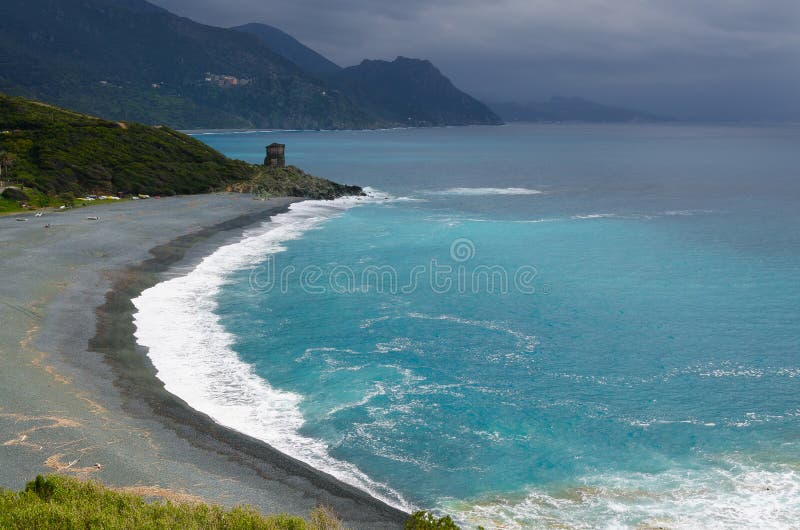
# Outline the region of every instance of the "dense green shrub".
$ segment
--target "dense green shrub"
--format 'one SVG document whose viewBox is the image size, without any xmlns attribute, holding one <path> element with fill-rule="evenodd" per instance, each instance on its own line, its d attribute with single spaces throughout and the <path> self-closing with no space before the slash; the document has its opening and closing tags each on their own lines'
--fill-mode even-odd
<svg viewBox="0 0 800 530">
<path fill-rule="evenodd" d="M 28 195 L 24 192 L 18 189 L 14 188 L 7 188 L 1 193 L 2 197 L 11 201 L 25 202 L 29 201 Z"/>
<path fill-rule="evenodd" d="M 34 481 L 27 483 L 25 491 L 34 493 L 42 500 L 46 502 L 51 499 L 56 487 L 56 483 L 54 480 L 46 478 L 38 474 Z"/>
<path fill-rule="evenodd" d="M 406 522 L 405 530 L 459 530 L 459 528 L 452 520 L 450 516 L 446 516 L 439 518 L 427 511 L 415 511 Z"/>
</svg>

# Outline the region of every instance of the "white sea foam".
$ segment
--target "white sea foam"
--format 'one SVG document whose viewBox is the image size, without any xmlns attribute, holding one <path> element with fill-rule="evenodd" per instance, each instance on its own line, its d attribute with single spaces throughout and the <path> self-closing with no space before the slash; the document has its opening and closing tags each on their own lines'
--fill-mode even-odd
<svg viewBox="0 0 800 530">
<path fill-rule="evenodd" d="M 359 326 L 362 329 L 366 329 L 370 328 L 375 324 L 390 319 L 390 316 L 386 315 L 378 317 L 363 320 Z"/>
<path fill-rule="evenodd" d="M 662 217 L 689 216 L 704 215 L 715 213 L 715 210 L 671 210 L 667 211 L 662 211 L 654 213 L 628 213 L 624 214 L 614 213 L 597 213 L 579 214 L 571 216 L 572 220 L 612 219 L 617 219 L 650 220 Z"/>
<path fill-rule="evenodd" d="M 495 331 L 510 335 L 517 339 L 518 346 L 528 352 L 533 352 L 538 344 L 537 338 L 532 335 L 528 335 L 516 330 L 510 328 L 502 323 L 491 321 L 482 321 L 465 319 L 457 316 L 444 314 L 442 315 L 429 315 L 413 312 L 406 315 L 410 318 L 422 320 L 436 320 L 443 321 Z"/>
<path fill-rule="evenodd" d="M 749 366 L 728 361 L 710 362 L 703 364 L 694 364 L 681 369 L 677 368 L 669 370 L 663 377 L 664 380 L 679 376 L 688 375 L 692 375 L 707 378 L 752 378 L 756 379 L 766 377 L 786 377 L 793 378 L 800 377 L 800 367 L 786 366 Z"/>
<path fill-rule="evenodd" d="M 429 194 L 438 195 L 452 195 L 475 196 L 500 195 L 538 195 L 544 193 L 540 190 L 517 187 L 498 188 L 490 187 L 455 187 L 448 189 L 428 192 Z"/>
<path fill-rule="evenodd" d="M 412 351 L 418 353 L 422 353 L 422 348 L 420 344 L 407 337 L 395 337 L 390 342 L 378 343 L 375 346 L 375 351 L 379 353 L 394 353 L 408 351 Z"/>
<path fill-rule="evenodd" d="M 524 220 L 519 220 L 511 221 L 515 223 L 532 224 L 563 221 L 563 218 L 540 218 L 536 219 Z"/>
<path fill-rule="evenodd" d="M 339 405 L 333 408 L 326 413 L 326 417 L 330 417 L 342 411 L 360 407 L 366 405 L 375 398 L 386 394 L 386 389 L 382 383 L 378 382 L 374 386 L 372 390 L 368 392 L 360 399 L 356 401 Z"/>
<path fill-rule="evenodd" d="M 682 424 L 709 427 L 715 427 L 718 425 L 714 422 L 709 422 L 691 418 L 691 419 L 670 420 L 650 418 L 652 419 L 635 419 L 625 420 L 629 425 L 637 427 L 646 428 L 656 425 L 663 425 Z"/>
<path fill-rule="evenodd" d="M 795 528 L 800 516 L 800 472 L 795 464 L 755 464 L 727 458 L 713 466 L 700 469 L 674 469 L 667 472 L 650 474 L 638 473 L 590 476 L 580 481 L 581 486 L 557 492 L 547 492 L 534 488 L 517 497 L 490 496 L 471 502 L 444 499 L 439 507 L 468 527 L 482 525 L 488 528 L 619 528 L 664 527 L 674 529 L 720 529 L 741 528 L 784 529 Z"/>
<path fill-rule="evenodd" d="M 182 131 L 191 136 L 201 136 L 220 135 L 243 134 L 257 134 L 272 133 L 276 130 L 264 129 L 259 129 L 255 130 L 212 130 L 190 131 Z M 293 132 L 291 131 L 280 131 L 283 132 Z"/>
<path fill-rule="evenodd" d="M 221 247 L 186 275 L 172 278 L 144 291 L 133 303 L 137 309 L 134 319 L 137 341 L 148 348 L 148 354 L 165 388 L 220 424 L 265 441 L 277 449 L 364 490 L 376 497 L 403 509 L 412 508 L 397 491 L 373 480 L 355 466 L 332 457 L 323 441 L 298 434 L 304 421 L 300 411 L 301 395 L 273 388 L 267 381 L 256 374 L 252 366 L 240 360 L 232 347 L 234 339 L 222 326 L 215 312 L 217 305 L 215 298 L 230 273 L 258 264 L 268 255 L 284 250 L 282 242 L 296 238 L 356 204 L 388 198 L 371 190 L 371 197 L 351 197 L 328 201 L 306 201 L 293 204 L 288 212 L 278 215 L 258 228 L 247 232 L 241 241 Z"/>
<path fill-rule="evenodd" d="M 660 213 L 660 215 L 667 216 L 689 216 L 702 215 L 716 213 L 714 210 L 703 209 L 697 210 L 668 210 Z"/>
<path fill-rule="evenodd" d="M 592 214 L 587 214 L 575 215 L 570 218 L 577 220 L 602 219 L 603 218 L 614 218 L 619 216 L 617 214 L 609 213 L 596 213 Z"/>
<path fill-rule="evenodd" d="M 353 355 L 357 355 L 360 353 L 351 349 L 345 349 L 330 347 L 315 347 L 311 348 L 306 348 L 301 356 L 295 359 L 295 362 L 301 363 L 310 359 L 317 354 L 320 353 L 340 352 Z"/>
<path fill-rule="evenodd" d="M 703 215 L 717 212 L 713 210 L 672 210 L 653 213 L 616 213 L 610 212 L 574 214 L 569 217 L 546 217 L 531 219 L 522 219 L 509 221 L 500 219 L 464 217 L 443 214 L 426 216 L 425 221 L 439 222 L 454 226 L 464 223 L 515 223 L 528 224 L 606 219 L 637 220 L 651 220 L 666 217 Z M 434 194 L 449 194 L 448 190 L 441 192 L 430 192 Z M 461 193 L 466 196 L 474 193 Z M 478 188 L 468 188 L 473 191 Z"/>
</svg>

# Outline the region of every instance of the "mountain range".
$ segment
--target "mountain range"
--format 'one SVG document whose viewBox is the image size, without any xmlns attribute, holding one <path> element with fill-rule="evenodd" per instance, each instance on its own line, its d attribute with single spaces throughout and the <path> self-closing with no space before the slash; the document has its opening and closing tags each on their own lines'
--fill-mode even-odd
<svg viewBox="0 0 800 530">
<path fill-rule="evenodd" d="M 460 125 L 479 124 L 500 124 L 500 119 L 487 106 L 458 89 L 429 61 L 398 56 L 394 61 L 364 60 L 359 65 L 342 68 L 277 28 L 264 24 L 252 23 L 231 29 L 257 36 L 265 45 L 308 72 L 312 72 L 325 79 L 372 115 L 387 123 L 406 126 Z"/>
<path fill-rule="evenodd" d="M 500 119 L 484 105 L 453 86 L 437 69 L 427 62 L 401 58 L 393 62 L 369 61 L 352 68 L 341 68 L 274 27 L 257 24 L 231 29 L 207 26 L 179 16 L 143 0 L 4 0 L 0 5 L 0 92 L 29 97 L 109 119 L 159 123 L 178 128 L 283 128 L 328 129 L 500 123 Z"/>
</svg>

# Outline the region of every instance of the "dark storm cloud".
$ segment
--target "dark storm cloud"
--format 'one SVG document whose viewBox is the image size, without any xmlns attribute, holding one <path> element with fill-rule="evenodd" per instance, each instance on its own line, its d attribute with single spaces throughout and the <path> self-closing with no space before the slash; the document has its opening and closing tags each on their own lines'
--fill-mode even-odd
<svg viewBox="0 0 800 530">
<path fill-rule="evenodd" d="M 279 27 L 342 65 L 356 64 L 363 58 L 393 58 L 397 55 L 429 58 L 461 87 L 487 100 L 538 99 L 556 95 L 576 95 L 668 114 L 705 119 L 800 119 L 800 2 L 793 0 L 348 0 L 333 2 L 321 0 L 154 0 L 158 5 L 205 23 L 225 26 L 261 21 Z"/>
</svg>

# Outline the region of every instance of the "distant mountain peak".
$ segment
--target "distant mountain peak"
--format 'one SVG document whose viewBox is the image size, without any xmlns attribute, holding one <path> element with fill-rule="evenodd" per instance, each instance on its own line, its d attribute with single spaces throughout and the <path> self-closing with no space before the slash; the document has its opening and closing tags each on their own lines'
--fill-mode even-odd
<svg viewBox="0 0 800 530">
<path fill-rule="evenodd" d="M 365 59 L 358 65 L 391 65 L 407 67 L 420 67 L 432 69 L 439 72 L 438 67 L 437 69 L 429 59 L 411 58 L 403 56 L 397 56 L 394 60 L 372 59 Z"/>
<path fill-rule="evenodd" d="M 330 83 L 332 87 L 382 121 L 396 125 L 429 126 L 502 123 L 500 118 L 484 105 L 455 87 L 430 60 L 397 56 L 394 60 L 364 59 L 360 64 L 343 69 L 281 30 L 265 24 L 251 23 L 231 29 L 257 36 L 271 50 Z"/>
<path fill-rule="evenodd" d="M 485 105 L 460 90 L 428 60 L 398 56 L 393 61 L 379 60 L 364 60 L 358 65 L 343 69 L 331 78 L 343 92 L 385 120 L 419 126 L 486 124 L 500 124 L 500 118 Z"/>
</svg>

